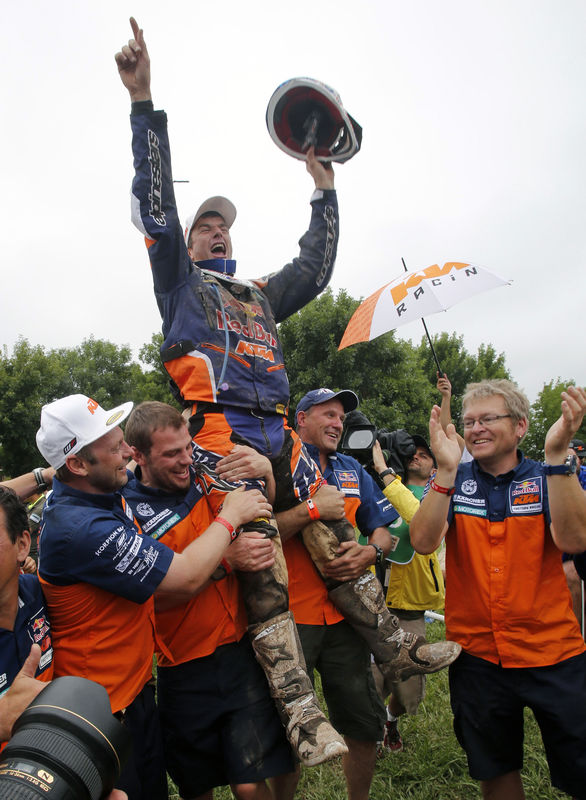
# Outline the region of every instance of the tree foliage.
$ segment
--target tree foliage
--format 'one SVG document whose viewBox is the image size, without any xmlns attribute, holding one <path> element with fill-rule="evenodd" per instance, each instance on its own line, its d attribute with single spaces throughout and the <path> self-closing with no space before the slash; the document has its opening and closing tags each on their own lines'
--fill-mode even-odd
<svg viewBox="0 0 586 800">
<path fill-rule="evenodd" d="M 145 370 L 134 361 L 129 347 L 91 337 L 75 347 L 46 350 L 40 345 L 32 345 L 25 339 L 18 339 L 10 356 L 5 347 L 0 357 L 0 466 L 7 475 L 19 475 L 42 462 L 36 446 L 36 432 L 39 426 L 41 409 L 44 404 L 69 394 L 80 393 L 90 396 L 106 408 L 131 400 L 137 403 L 147 399 L 157 399 L 167 402 L 173 402 L 167 383 L 158 367 Z M 145 363 L 150 367 L 154 366 L 153 348 L 158 346 L 155 334 L 149 350 L 145 350 Z"/>
<path fill-rule="evenodd" d="M 292 411 L 306 391 L 323 386 L 335 389 L 351 388 L 358 394 L 363 411 L 378 428 L 401 429 L 427 436 L 430 406 L 440 400 L 436 387 L 436 366 L 427 340 L 423 338 L 418 346 L 398 338 L 391 331 L 373 341 L 351 346 L 339 352 L 337 348 L 346 326 L 358 303 L 343 290 L 336 296 L 328 289 L 318 298 L 280 325 L 279 330 L 290 382 Z M 0 466 L 8 476 L 18 475 L 41 463 L 35 440 L 42 406 L 55 399 L 77 392 L 91 396 L 106 408 L 131 400 L 137 403 L 150 398 L 173 403 L 168 377 L 160 361 L 161 334 L 157 333 L 140 349 L 138 362 L 134 361 L 129 347 L 90 337 L 75 347 L 49 350 L 20 338 L 9 355 L 5 347 L 0 357 Z M 498 354 L 491 345 L 481 345 L 475 355 L 466 351 L 462 335 L 443 333 L 433 339 L 440 364 L 453 386 L 452 417 L 457 420 L 460 410 L 460 399 L 467 382 L 496 377 L 509 377 L 504 354 Z M 545 385 L 532 408 L 532 422 L 523 449 L 532 457 L 541 458 L 545 433 L 560 412 L 560 392 L 571 382 L 558 379 Z M 580 438 L 586 439 L 586 424 L 582 429 Z"/>
<path fill-rule="evenodd" d="M 279 330 L 290 382 L 292 411 L 306 391 L 323 386 L 335 389 L 350 388 L 359 395 L 362 410 L 378 427 L 392 430 L 403 427 L 413 433 L 427 435 L 430 407 L 441 399 L 435 387 L 437 368 L 426 338 L 417 346 L 397 338 L 393 332 L 384 335 L 371 342 L 361 343 L 338 351 L 338 346 L 349 319 L 359 303 L 342 290 L 335 296 L 329 288 L 318 298 L 281 324 Z M 461 335 L 443 333 L 433 340 L 440 364 L 452 382 L 453 388 L 452 414 L 455 419 L 459 412 L 459 397 L 468 382 L 490 377 L 508 377 L 504 354 L 497 354 L 492 345 L 481 345 L 476 356 L 467 352 Z"/>
<path fill-rule="evenodd" d="M 568 386 L 575 385 L 575 380 L 562 380 L 558 377 L 543 386 L 536 400 L 532 405 L 529 429 L 521 445 L 526 456 L 542 461 L 544 457 L 544 441 L 548 430 L 560 415 L 561 411 L 561 392 L 567 390 Z M 586 419 L 575 437 L 586 441 Z"/>
</svg>

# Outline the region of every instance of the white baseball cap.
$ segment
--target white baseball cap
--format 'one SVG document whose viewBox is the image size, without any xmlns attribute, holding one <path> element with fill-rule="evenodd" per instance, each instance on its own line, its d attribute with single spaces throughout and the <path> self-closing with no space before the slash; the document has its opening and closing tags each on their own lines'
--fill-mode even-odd
<svg viewBox="0 0 586 800">
<path fill-rule="evenodd" d="M 37 447 L 48 463 L 55 469 L 64 465 L 67 457 L 76 453 L 86 446 L 99 439 L 122 422 L 130 413 L 133 407 L 132 401 L 125 403 L 109 411 L 105 410 L 94 400 L 82 394 L 74 394 L 43 406 L 41 413 L 41 425 L 36 435 Z"/>
<path fill-rule="evenodd" d="M 217 214 L 223 218 L 229 230 L 235 220 L 237 213 L 236 208 L 232 202 L 227 198 L 222 196 L 215 196 L 207 199 L 203 202 L 197 210 L 186 219 L 184 233 L 185 244 L 189 247 L 189 240 L 190 234 L 196 222 L 205 214 Z"/>
</svg>

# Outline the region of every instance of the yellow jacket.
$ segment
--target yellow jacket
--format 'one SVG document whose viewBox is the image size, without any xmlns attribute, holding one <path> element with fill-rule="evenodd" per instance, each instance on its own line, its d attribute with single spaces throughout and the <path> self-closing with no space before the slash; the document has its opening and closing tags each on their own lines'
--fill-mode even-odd
<svg viewBox="0 0 586 800">
<path fill-rule="evenodd" d="M 388 606 L 400 609 L 413 610 L 440 609 L 444 607 L 445 591 L 443 577 L 437 552 L 429 555 L 414 554 L 412 561 L 404 565 L 393 563 L 390 570 L 390 579 L 386 597 L 386 602 Z M 399 480 L 394 480 L 384 489 L 384 493 L 403 518 L 403 525 L 407 526 L 417 510 L 424 491 L 424 487 L 410 485 L 405 487 Z"/>
</svg>

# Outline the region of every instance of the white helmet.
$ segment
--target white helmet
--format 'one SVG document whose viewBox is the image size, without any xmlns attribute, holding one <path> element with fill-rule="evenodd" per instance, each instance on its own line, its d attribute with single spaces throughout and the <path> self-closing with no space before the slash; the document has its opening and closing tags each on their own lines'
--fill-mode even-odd
<svg viewBox="0 0 586 800">
<path fill-rule="evenodd" d="M 297 159 L 305 160 L 307 149 L 314 144 L 316 155 L 321 162 L 333 161 L 342 163 L 350 159 L 360 149 L 362 137 L 362 128 L 344 109 L 339 94 L 329 86 L 313 78 L 301 77 L 287 80 L 277 88 L 270 99 L 266 114 L 267 127 L 271 137 L 280 149 Z"/>
</svg>

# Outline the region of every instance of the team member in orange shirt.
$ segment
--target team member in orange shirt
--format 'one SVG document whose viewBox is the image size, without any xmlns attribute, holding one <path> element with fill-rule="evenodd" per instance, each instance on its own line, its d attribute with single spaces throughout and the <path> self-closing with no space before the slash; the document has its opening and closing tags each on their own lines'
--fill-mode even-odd
<svg viewBox="0 0 586 800">
<path fill-rule="evenodd" d="M 40 452 L 56 470 L 52 492 L 46 504 L 41 535 L 39 574 L 48 604 L 52 627 L 55 676 L 76 675 L 100 682 L 108 692 L 113 712 L 122 718 L 132 737 L 133 751 L 116 787 L 127 791 L 130 800 L 163 800 L 168 796 L 159 724 L 151 678 L 155 645 L 154 594 L 196 593 L 220 563 L 225 548 L 238 534 L 239 526 L 272 509 L 259 490 L 229 492 L 221 516 L 209 520 L 207 531 L 181 553 L 175 553 L 163 544 L 143 534 L 119 491 L 129 481 L 126 466 L 131 453 L 119 425 L 131 412 L 132 402 L 107 412 L 90 398 L 77 393 L 43 407 L 37 441 Z"/>
<path fill-rule="evenodd" d="M 274 565 L 274 543 L 259 533 L 246 532 L 226 550 L 222 564 L 198 594 L 171 606 L 155 602 L 156 633 L 162 646 L 158 655 L 158 701 L 162 724 L 166 766 L 184 798 L 211 796 L 214 786 L 230 784 L 236 797 L 248 800 L 270 800 L 271 796 L 265 780 L 293 771 L 294 762 L 264 674 L 252 651 L 244 606 L 234 570 L 257 571 Z M 179 553 L 205 531 L 214 515 L 203 484 L 197 480 L 192 463 L 192 441 L 185 421 L 177 410 L 161 402 L 144 402 L 129 417 L 125 433 L 137 465 L 135 476 L 122 491 L 145 533 Z M 270 461 L 251 448 L 247 448 L 256 475 L 271 474 Z"/>
<path fill-rule="evenodd" d="M 387 527 L 399 517 L 368 473 L 354 458 L 336 452 L 342 433 L 345 414 L 358 406 L 358 397 L 351 390 L 333 391 L 323 387 L 307 393 L 298 403 L 295 416 L 297 432 L 311 456 L 319 466 L 326 483 L 313 498 L 315 509 L 303 504 L 277 514 L 289 575 L 290 600 L 308 668 L 319 670 L 331 721 L 344 736 L 349 752 L 342 758 L 349 800 L 367 800 L 376 762 L 376 742 L 382 738 L 385 715 L 383 704 L 375 689 L 370 668 L 370 652 L 385 671 L 389 666 L 389 649 L 397 648 L 399 653 L 393 660 L 395 681 L 418 672 L 434 672 L 448 665 L 460 651 L 458 646 L 448 642 L 427 644 L 424 639 L 401 630 L 397 618 L 390 615 L 386 607 L 382 588 L 369 567 L 380 562 L 392 543 Z M 356 541 L 352 526 L 349 535 L 329 555 L 327 562 L 316 560 L 321 573 L 316 570 L 308 552 L 312 545 L 311 538 L 303 534 L 303 541 L 296 534 L 308 524 L 308 514 L 330 520 L 345 520 L 370 539 L 364 546 Z M 344 606 L 344 618 L 337 609 Z"/>
<path fill-rule="evenodd" d="M 440 408 L 433 407 L 430 423 L 431 445 L 439 466 L 428 493 L 410 524 L 411 541 L 418 552 L 433 553 L 447 529 L 447 563 L 446 622 L 448 635 L 462 645 L 463 655 L 450 667 L 450 685 L 455 731 L 467 755 L 471 776 L 480 780 L 484 799 L 521 800 L 525 797 L 521 779 L 524 705 L 531 707 L 541 729 L 553 784 L 577 798 L 586 798 L 586 653 L 563 572 L 560 551 L 574 553 L 586 549 L 586 497 L 575 477 L 576 463 L 566 459 L 569 442 L 580 426 L 586 409 L 586 392 L 574 387 L 562 393 L 561 416 L 550 429 L 545 440 L 546 464 L 526 460 L 518 448 L 528 426 L 529 402 L 523 393 L 508 380 L 491 380 L 469 385 L 463 398 L 462 417 L 466 447 L 475 460 L 462 465 L 454 425 L 447 425 L 447 436 L 440 425 Z"/>
</svg>

